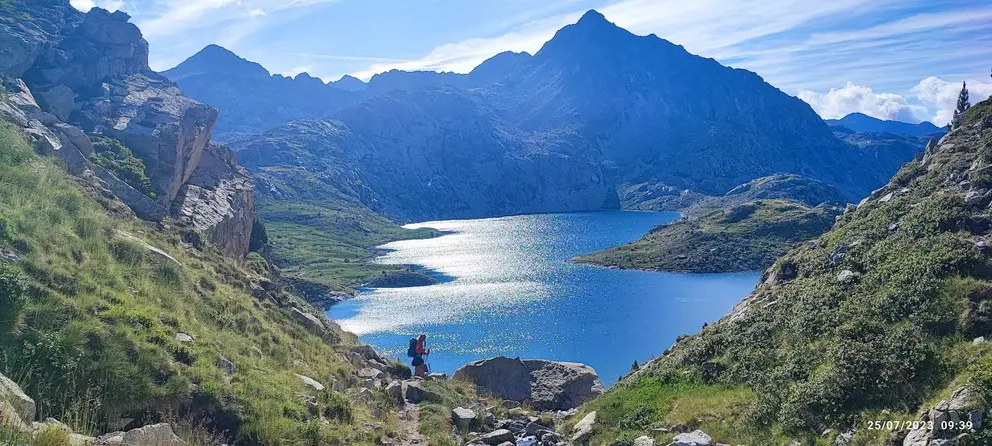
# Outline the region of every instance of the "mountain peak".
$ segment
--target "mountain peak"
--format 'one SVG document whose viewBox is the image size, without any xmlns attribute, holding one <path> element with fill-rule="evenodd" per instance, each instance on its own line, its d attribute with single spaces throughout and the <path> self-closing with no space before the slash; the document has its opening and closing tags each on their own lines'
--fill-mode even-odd
<svg viewBox="0 0 992 446">
<path fill-rule="evenodd" d="M 162 73 L 164 75 L 174 81 L 189 76 L 206 73 L 211 73 L 253 78 L 269 77 L 270 73 L 265 68 L 258 64 L 244 59 L 233 52 L 221 46 L 214 44 L 210 44 L 177 66 Z"/>
<path fill-rule="evenodd" d="M 576 24 L 587 24 L 585 25 L 594 24 L 613 24 L 608 21 L 604 15 L 594 9 L 591 9 L 584 14 L 579 20 Z"/>
</svg>

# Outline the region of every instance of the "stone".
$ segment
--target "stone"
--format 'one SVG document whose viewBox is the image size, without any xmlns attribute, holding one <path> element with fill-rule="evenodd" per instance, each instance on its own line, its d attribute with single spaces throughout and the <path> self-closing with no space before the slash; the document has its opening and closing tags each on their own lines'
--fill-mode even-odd
<svg viewBox="0 0 992 446">
<path fill-rule="evenodd" d="M 418 404 L 425 401 L 439 401 L 442 399 L 440 395 L 435 392 L 425 388 L 421 382 L 416 380 L 408 380 L 403 382 L 403 394 L 406 401 L 413 404 Z"/>
<path fill-rule="evenodd" d="M 403 386 L 401 382 L 397 381 L 392 381 L 387 385 L 385 389 L 388 394 L 393 397 L 398 401 L 401 401 L 403 397 Z"/>
<path fill-rule="evenodd" d="M 857 279 L 857 273 L 850 270 L 843 270 L 838 274 L 837 279 L 838 282 L 844 284 L 849 284 L 853 282 Z"/>
<path fill-rule="evenodd" d="M 885 195 L 882 198 L 878 199 L 879 203 L 886 203 L 891 200 L 895 196 L 894 192 L 889 192 L 889 193 Z"/>
<path fill-rule="evenodd" d="M 984 412 L 981 410 L 975 410 L 968 413 L 968 419 L 972 424 L 972 429 L 976 430 L 981 430 L 983 424 Z"/>
<path fill-rule="evenodd" d="M 176 333 L 176 340 L 181 343 L 192 343 L 194 342 L 194 338 L 190 335 L 185 333 Z"/>
<path fill-rule="evenodd" d="M 9 402 L 0 399 L 0 426 L 8 426 L 23 431 L 27 431 L 29 427 L 20 416 L 17 411 Z"/>
<path fill-rule="evenodd" d="M 291 315 L 309 331 L 318 335 L 325 336 L 328 334 L 328 330 L 324 323 L 317 317 L 294 306 L 290 311 Z"/>
<path fill-rule="evenodd" d="M 986 340 L 984 336 L 980 336 L 974 339 L 973 339 L 972 343 L 976 345 L 979 344 L 986 342 Z"/>
<path fill-rule="evenodd" d="M 360 345 L 355 345 L 350 348 L 350 351 L 358 355 L 368 361 L 376 361 L 382 363 L 386 363 L 386 361 L 375 351 L 373 347 L 369 345 L 362 344 Z"/>
<path fill-rule="evenodd" d="M 36 413 L 36 406 L 35 402 L 31 397 L 27 396 L 17 384 L 4 375 L 0 373 L 0 401 L 6 402 L 9 406 L 13 408 L 20 420 L 25 423 L 29 423 L 35 419 Z"/>
<path fill-rule="evenodd" d="M 380 370 L 373 368 L 363 368 L 358 371 L 358 377 L 360 378 L 378 380 L 383 379 L 386 377 L 385 373 Z"/>
<path fill-rule="evenodd" d="M 515 444 L 515 436 L 508 430 L 504 429 L 500 429 L 480 436 L 473 440 L 473 443 L 483 443 L 483 444 L 496 446 L 508 442 Z"/>
<path fill-rule="evenodd" d="M 701 430 L 696 430 L 689 433 L 683 433 L 675 436 L 669 446 L 710 446 L 712 443 L 712 438 Z"/>
<path fill-rule="evenodd" d="M 41 91 L 36 91 L 34 95 L 42 109 L 52 114 L 60 121 L 67 121 L 71 113 L 75 108 L 75 94 L 72 89 L 65 85 L 57 85 L 49 89 Z"/>
<path fill-rule="evenodd" d="M 93 144 L 89 137 L 80 129 L 74 126 L 62 123 L 56 123 L 54 126 L 59 132 L 63 136 L 76 147 L 83 156 L 87 158 L 93 153 Z"/>
<path fill-rule="evenodd" d="M 597 413 L 596 411 L 592 411 L 584 417 L 577 423 L 574 425 L 570 438 L 573 443 L 581 443 L 587 441 L 592 436 L 596 421 Z"/>
<path fill-rule="evenodd" d="M 477 416 L 476 412 L 474 410 L 463 407 L 457 407 L 452 410 L 452 420 L 453 424 L 463 430 L 467 430 L 475 420 Z"/>
<path fill-rule="evenodd" d="M 305 385 L 319 392 L 325 390 L 325 386 L 312 378 L 303 375 L 295 374 Z"/>
<path fill-rule="evenodd" d="M 233 375 L 236 369 L 236 367 L 233 362 L 226 358 L 221 356 L 216 359 L 215 365 L 223 371 L 227 375 Z"/>
<path fill-rule="evenodd" d="M 542 411 L 567 410 L 575 408 L 587 401 L 603 393 L 604 389 L 594 369 L 584 364 L 538 360 L 523 360 L 516 358 L 498 357 L 472 362 L 459 369 L 452 375 L 452 379 L 466 381 L 475 385 L 482 393 L 517 402 L 528 402 L 534 409 Z"/>
<path fill-rule="evenodd" d="M 948 402 L 947 409 L 951 411 L 965 411 L 976 407 L 980 404 L 980 400 L 973 390 L 970 386 L 962 386 L 953 392 Z"/>
<path fill-rule="evenodd" d="M 166 423 L 161 423 L 127 431 L 122 438 L 122 446 L 184 446 L 185 444 L 173 431 L 170 425 Z"/>
<path fill-rule="evenodd" d="M 439 373 L 431 373 L 427 375 L 427 380 L 430 381 L 439 380 L 443 381 L 448 379 L 448 378 L 447 374 L 437 372 Z"/>
<path fill-rule="evenodd" d="M 635 439 L 633 445 L 636 446 L 654 446 L 656 441 L 650 437 L 646 436 L 642 436 Z"/>
</svg>

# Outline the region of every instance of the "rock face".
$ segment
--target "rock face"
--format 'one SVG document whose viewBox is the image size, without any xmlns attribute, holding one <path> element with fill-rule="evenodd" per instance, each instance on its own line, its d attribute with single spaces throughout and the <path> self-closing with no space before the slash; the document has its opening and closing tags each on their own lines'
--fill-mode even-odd
<svg viewBox="0 0 992 446">
<path fill-rule="evenodd" d="M 34 400 L 26 395 L 18 385 L 4 375 L 0 374 L 0 402 L 5 403 L 12 407 L 21 421 L 25 423 L 29 423 L 34 420 L 36 413 L 36 406 Z"/>
<path fill-rule="evenodd" d="M 141 218 L 156 221 L 171 215 L 188 220 L 231 256 L 246 255 L 253 217 L 253 181 L 237 166 L 230 150 L 210 142 L 218 111 L 184 96 L 177 86 L 148 67 L 148 45 L 127 14 L 94 8 L 84 15 L 72 7 L 67 0 L 48 0 L 41 2 L 16 2 L 4 7 L 25 18 L 20 27 L 0 23 L 0 76 L 6 78 L 4 89 L 8 93 L 0 103 L 0 115 L 21 128 L 41 153 L 57 155 L 64 159 L 71 173 L 78 174 L 91 169 L 107 190 L 117 196 Z M 88 135 L 101 135 L 118 140 L 142 161 L 155 190 L 146 194 L 135 190 L 112 172 L 87 161 L 94 149 Z"/>
<path fill-rule="evenodd" d="M 455 380 L 464 380 L 477 386 L 481 392 L 517 402 L 527 402 L 537 410 L 568 410 L 577 407 L 582 403 L 603 393 L 604 389 L 595 371 L 585 364 L 558 362 L 539 360 L 524 360 L 498 357 L 470 363 L 457 370 L 451 377 Z"/>
<path fill-rule="evenodd" d="M 229 256 L 238 256 L 248 252 L 253 220 L 254 198 L 254 184 L 247 172 L 236 164 L 233 153 L 226 147 L 212 142 L 207 148 L 196 170 L 181 189 L 175 201 L 176 210 L 172 213 L 180 218 L 189 220 L 196 229 L 206 234 L 210 241 L 221 248 Z"/>
</svg>

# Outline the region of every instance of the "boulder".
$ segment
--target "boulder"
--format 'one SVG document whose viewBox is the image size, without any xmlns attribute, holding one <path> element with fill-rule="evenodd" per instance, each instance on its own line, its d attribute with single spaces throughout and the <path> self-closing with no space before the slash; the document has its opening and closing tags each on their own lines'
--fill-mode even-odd
<svg viewBox="0 0 992 446">
<path fill-rule="evenodd" d="M 459 369 L 452 375 L 452 379 L 466 381 L 476 385 L 481 392 L 508 400 L 520 402 L 528 402 L 534 409 L 544 411 L 574 409 L 584 402 L 603 393 L 604 389 L 595 371 L 585 364 L 536 360 L 523 360 L 516 358 L 497 357 L 470 363 Z"/>
<path fill-rule="evenodd" d="M 33 399 L 25 394 L 17 384 L 2 374 L 0 374 L 0 401 L 5 402 L 12 407 L 21 421 L 28 423 L 34 420 L 36 413 L 36 405 Z"/>
<path fill-rule="evenodd" d="M 80 129 L 74 126 L 62 123 L 56 123 L 54 126 L 59 132 L 62 135 L 77 148 L 82 155 L 88 158 L 93 152 L 93 144 L 89 137 Z"/>
<path fill-rule="evenodd" d="M 181 343 L 190 343 L 194 342 L 194 338 L 190 335 L 185 333 L 177 333 L 176 336 L 176 340 Z"/>
<path fill-rule="evenodd" d="M 401 401 L 403 398 L 403 386 L 401 382 L 397 381 L 392 381 L 387 385 L 385 389 L 387 393 L 398 401 Z"/>
<path fill-rule="evenodd" d="M 292 316 L 308 330 L 313 333 L 318 335 L 325 336 L 328 334 L 327 326 L 317 317 L 296 307 L 295 307 L 290 310 Z"/>
<path fill-rule="evenodd" d="M 712 438 L 701 430 L 696 430 L 689 433 L 683 433 L 675 436 L 669 446 L 708 446 L 712 445 Z"/>
<path fill-rule="evenodd" d="M 515 445 L 515 436 L 508 430 L 504 429 L 500 429 L 480 436 L 471 442 L 476 443 L 482 443 L 487 445 L 496 446 L 508 442 Z"/>
<path fill-rule="evenodd" d="M 651 437 L 646 436 L 642 436 L 635 439 L 633 443 L 634 446 L 654 446 L 655 442 Z"/>
<path fill-rule="evenodd" d="M 475 420 L 477 416 L 476 412 L 471 409 L 461 407 L 457 407 L 452 410 L 452 420 L 453 424 L 463 430 L 467 430 Z"/>
<path fill-rule="evenodd" d="M 312 378 L 303 375 L 297 374 L 295 375 L 307 386 L 319 392 L 325 390 L 325 386 Z"/>
<path fill-rule="evenodd" d="M 842 284 L 848 284 L 854 282 L 857 278 L 857 273 L 850 270 L 844 270 L 839 273 L 837 277 L 837 281 Z"/>
<path fill-rule="evenodd" d="M 214 364 L 223 371 L 227 375 L 233 375 L 236 369 L 236 367 L 232 361 L 223 356 L 219 356 Z"/>
<path fill-rule="evenodd" d="M 170 425 L 165 423 L 146 426 L 129 431 L 123 435 L 121 446 L 184 446 L 185 444 L 173 431 Z"/>
<path fill-rule="evenodd" d="M 52 114 L 58 119 L 62 121 L 68 120 L 69 115 L 75 108 L 75 94 L 69 86 L 61 85 L 57 85 L 50 89 L 36 92 L 35 97 L 44 110 Z"/>
<path fill-rule="evenodd" d="M 580 444 L 586 442 L 592 436 L 596 421 L 597 413 L 596 411 L 592 411 L 575 424 L 572 430 L 571 439 L 572 443 Z"/>
<path fill-rule="evenodd" d="M 363 344 L 361 345 L 356 345 L 351 347 L 350 351 L 356 353 L 361 357 L 368 361 L 376 361 L 382 363 L 386 363 L 386 361 L 376 352 L 372 346 Z"/>
<path fill-rule="evenodd" d="M 422 382 L 414 380 L 403 381 L 403 394 L 407 402 L 414 404 L 418 404 L 425 401 L 441 401 L 441 396 L 435 392 L 425 388 Z"/>
</svg>

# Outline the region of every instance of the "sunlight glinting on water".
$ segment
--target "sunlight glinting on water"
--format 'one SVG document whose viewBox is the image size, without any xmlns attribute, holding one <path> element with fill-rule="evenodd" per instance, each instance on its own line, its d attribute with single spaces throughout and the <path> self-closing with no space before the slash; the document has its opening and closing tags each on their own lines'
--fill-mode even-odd
<svg viewBox="0 0 992 446">
<path fill-rule="evenodd" d="M 382 246 L 387 252 L 375 261 L 386 264 L 416 265 L 443 282 L 431 286 L 389 289 L 385 288 L 361 290 L 354 299 L 336 305 L 328 311 L 332 319 L 391 358 L 406 361 L 406 342 L 417 334 L 426 333 L 434 350 L 431 361 L 436 370 L 448 372 L 471 360 L 500 355 L 584 362 L 595 367 L 607 383 L 628 369 L 633 360 L 645 361 L 670 346 L 678 334 L 696 332 L 702 324 L 720 317 L 753 288 L 758 273 L 697 275 L 614 270 L 567 262 L 570 258 L 632 241 L 657 225 L 678 218 L 675 213 L 625 212 L 604 211 L 590 213 L 530 215 L 474 220 L 426 222 L 407 226 L 408 228 L 430 227 L 446 233 L 438 238 L 395 242 Z"/>
</svg>

